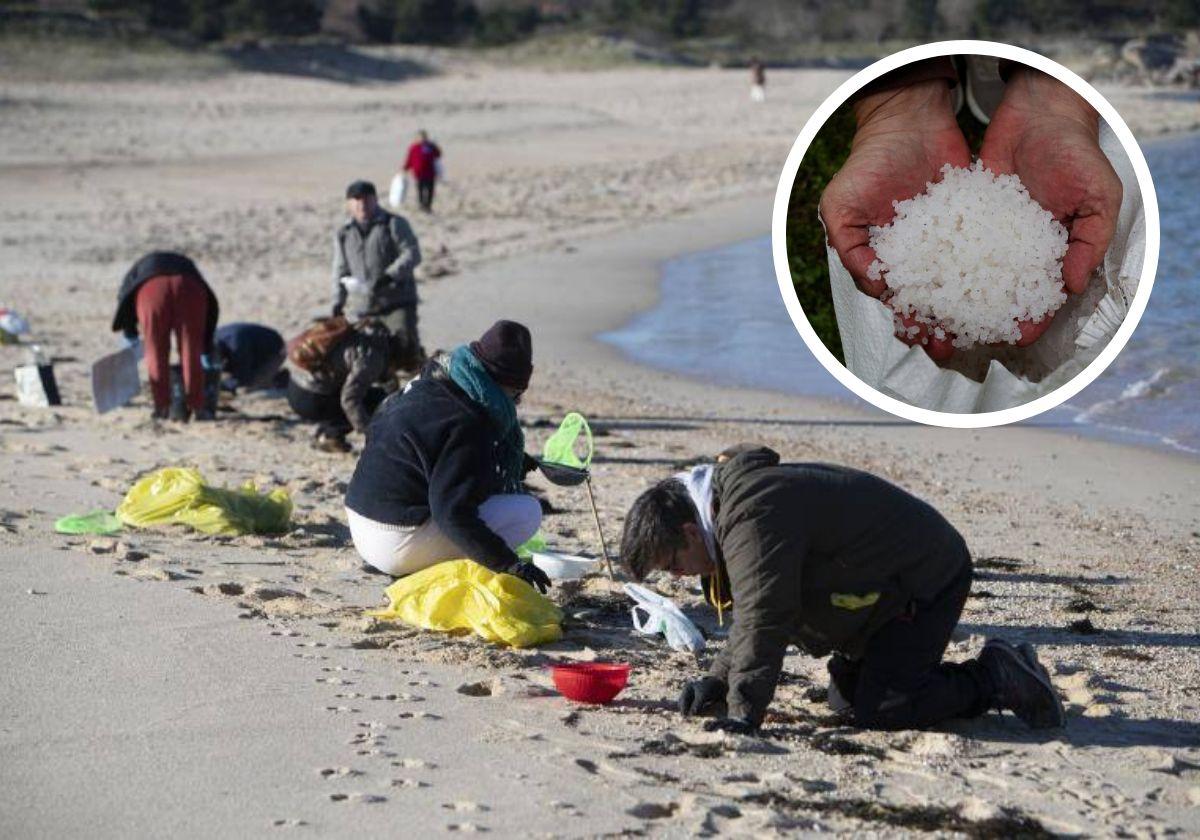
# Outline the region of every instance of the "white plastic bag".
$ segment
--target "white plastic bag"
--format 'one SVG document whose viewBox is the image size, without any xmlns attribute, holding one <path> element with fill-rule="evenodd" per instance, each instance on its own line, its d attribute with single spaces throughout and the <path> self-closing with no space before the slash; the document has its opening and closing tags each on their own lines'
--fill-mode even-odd
<svg viewBox="0 0 1200 840">
<path fill-rule="evenodd" d="M 389 191 L 389 203 L 392 207 L 397 208 L 403 204 L 407 190 L 407 178 L 401 173 L 397 173 L 392 178 Z"/>
<path fill-rule="evenodd" d="M 663 634 L 672 649 L 696 653 L 703 651 L 707 643 L 699 630 L 670 599 L 635 583 L 625 583 L 622 588 L 637 604 L 631 611 L 634 629 L 644 635 Z"/>
</svg>

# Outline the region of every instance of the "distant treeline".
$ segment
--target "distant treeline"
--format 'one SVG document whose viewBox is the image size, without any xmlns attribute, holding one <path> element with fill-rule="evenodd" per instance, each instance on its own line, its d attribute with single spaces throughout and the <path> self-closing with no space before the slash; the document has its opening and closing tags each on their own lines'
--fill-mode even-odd
<svg viewBox="0 0 1200 840">
<path fill-rule="evenodd" d="M 1175 30 L 1200 26 L 1200 0 L 978 0 L 660 0 L 88 0 L 86 6 L 96 13 L 131 18 L 156 29 L 185 32 L 207 41 L 238 35 L 300 36 L 333 31 L 380 43 L 499 44 L 522 40 L 544 26 L 597 28 L 607 33 L 665 41 L 704 38 L 735 38 L 747 44 L 828 41 L 878 42 L 883 40 L 952 37 L 999 37 L 1026 34 L 1126 34 L 1136 31 Z"/>
</svg>

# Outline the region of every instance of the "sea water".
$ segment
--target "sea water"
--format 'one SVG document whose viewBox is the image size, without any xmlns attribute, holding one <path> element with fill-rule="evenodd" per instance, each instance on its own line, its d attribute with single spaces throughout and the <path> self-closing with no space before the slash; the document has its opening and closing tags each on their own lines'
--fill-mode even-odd
<svg viewBox="0 0 1200 840">
<path fill-rule="evenodd" d="M 1105 372 L 1066 405 L 1027 422 L 1037 425 L 1062 427 L 1095 436 L 1200 455 L 1200 134 L 1152 143 L 1144 149 L 1156 186 L 1162 222 L 1162 245 L 1156 280 L 1148 306 L 1130 341 Z M 769 236 L 682 256 L 663 266 L 660 303 L 618 330 L 601 336 L 638 362 L 715 383 L 861 402 L 822 367 L 800 338 L 782 302 L 774 270 Z"/>
</svg>

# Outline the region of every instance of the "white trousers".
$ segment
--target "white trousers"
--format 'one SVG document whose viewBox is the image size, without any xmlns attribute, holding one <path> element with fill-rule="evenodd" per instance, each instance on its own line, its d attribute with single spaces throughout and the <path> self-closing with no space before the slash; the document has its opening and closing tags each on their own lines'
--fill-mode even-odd
<svg viewBox="0 0 1200 840">
<path fill-rule="evenodd" d="M 464 558 L 466 553 L 440 530 L 432 518 L 418 526 L 391 525 L 374 521 L 347 508 L 346 512 L 355 549 L 361 558 L 376 569 L 394 576 L 411 574 L 443 561 Z M 500 494 L 488 498 L 478 509 L 479 515 L 488 528 L 501 537 L 510 548 L 516 548 L 537 533 L 542 516 L 540 503 L 533 496 L 522 494 Z"/>
</svg>

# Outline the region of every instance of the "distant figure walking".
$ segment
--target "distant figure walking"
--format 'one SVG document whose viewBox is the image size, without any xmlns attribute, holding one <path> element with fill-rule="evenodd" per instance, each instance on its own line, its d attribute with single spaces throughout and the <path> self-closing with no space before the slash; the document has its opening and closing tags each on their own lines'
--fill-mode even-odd
<svg viewBox="0 0 1200 840">
<path fill-rule="evenodd" d="M 417 183 L 419 204 L 424 212 L 431 212 L 436 180 L 439 176 L 441 152 L 440 148 L 429 139 L 426 130 L 420 130 L 414 143 L 409 147 L 403 171 L 411 172 Z"/>
<path fill-rule="evenodd" d="M 752 81 L 752 85 L 750 94 L 752 101 L 761 103 L 765 101 L 766 96 L 765 87 L 766 83 L 765 66 L 761 61 L 756 58 L 751 61 L 750 66 Z"/>
<path fill-rule="evenodd" d="M 170 416 L 171 399 L 170 364 L 171 336 L 175 336 L 181 364 L 183 385 L 186 393 L 186 408 L 181 420 L 186 420 L 188 410 L 196 420 L 213 420 L 215 415 L 205 400 L 205 375 L 201 356 L 212 351 L 214 334 L 219 314 L 217 298 L 193 262 L 184 255 L 173 252 L 152 252 L 139 259 L 124 277 L 118 295 L 118 307 L 112 323 L 112 331 L 122 331 L 128 339 L 136 338 L 140 329 L 146 338 L 144 356 L 154 404 L 153 418 L 166 419 Z"/>
</svg>

